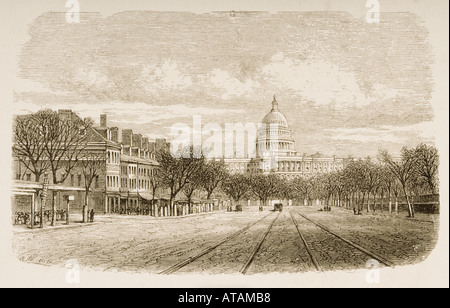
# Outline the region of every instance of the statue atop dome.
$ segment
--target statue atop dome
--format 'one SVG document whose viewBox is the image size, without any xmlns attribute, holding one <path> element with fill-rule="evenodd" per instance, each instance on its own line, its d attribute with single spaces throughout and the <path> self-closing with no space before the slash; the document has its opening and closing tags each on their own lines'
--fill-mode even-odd
<svg viewBox="0 0 450 308">
<path fill-rule="evenodd" d="M 274 93 L 273 97 L 272 106 L 272 111 L 278 111 L 278 103 L 276 99 L 276 95 Z"/>
<path fill-rule="evenodd" d="M 283 127 L 288 127 L 288 123 L 284 115 L 280 112 L 279 107 L 278 100 L 277 102 L 276 97 L 274 93 L 272 104 L 272 108 L 270 112 L 265 116 L 262 122 L 263 123 L 268 125 L 275 124 L 276 124 Z"/>
</svg>

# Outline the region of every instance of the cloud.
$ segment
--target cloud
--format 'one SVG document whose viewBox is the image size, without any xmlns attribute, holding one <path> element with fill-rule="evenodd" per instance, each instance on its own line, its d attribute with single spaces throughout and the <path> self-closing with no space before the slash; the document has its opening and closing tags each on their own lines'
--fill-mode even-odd
<svg viewBox="0 0 450 308">
<path fill-rule="evenodd" d="M 103 74 L 103 73 L 96 69 L 90 68 L 79 68 L 77 72 L 78 73 L 74 75 L 74 82 L 76 83 L 80 83 L 84 84 L 89 87 L 95 87 L 99 89 L 101 89 L 109 85 L 108 79 L 106 75 Z"/>
<path fill-rule="evenodd" d="M 370 102 L 359 86 L 354 72 L 346 71 L 342 70 L 336 65 L 323 61 L 317 61 L 301 62 L 285 57 L 283 53 L 277 53 L 271 57 L 271 62 L 261 68 L 261 77 L 271 84 L 283 91 L 288 90 L 292 91 L 296 94 L 312 101 L 318 105 L 324 105 L 335 104 L 336 107 L 347 107 L 352 106 L 361 107 L 369 104 Z"/>
<path fill-rule="evenodd" d="M 190 107 L 180 104 L 166 106 L 162 105 L 153 105 L 140 102 L 129 103 L 129 102 L 87 103 L 79 103 L 69 104 L 65 102 L 58 104 L 38 104 L 25 101 L 19 101 L 13 104 L 14 114 L 26 114 L 32 112 L 36 112 L 43 108 L 49 108 L 54 110 L 63 109 L 71 109 L 82 117 L 90 117 L 97 121 L 101 113 L 107 113 L 109 119 L 117 123 L 132 123 L 138 125 L 167 120 L 184 119 L 189 118 L 195 115 L 205 116 L 214 116 L 227 115 L 231 113 L 242 113 L 242 110 L 233 110 L 217 108 L 197 107 Z"/>
<path fill-rule="evenodd" d="M 141 77 L 136 81 L 143 83 L 145 89 L 149 92 L 157 92 L 161 90 L 184 90 L 193 85 L 191 77 L 183 73 L 179 70 L 176 62 L 166 59 L 162 64 L 151 66 L 147 66 L 149 65 L 143 67 Z"/>
<path fill-rule="evenodd" d="M 413 137 L 416 140 L 433 140 L 436 135 L 436 127 L 434 123 L 430 121 L 426 121 L 409 125 L 396 126 L 392 125 L 383 125 L 377 128 L 345 128 L 325 129 L 324 131 L 328 133 L 329 131 L 329 138 L 335 140 L 350 141 L 367 143 L 374 142 L 387 142 L 391 143 L 395 142 L 404 144 Z"/>
<path fill-rule="evenodd" d="M 213 92 L 218 91 L 222 99 L 226 100 L 232 97 L 250 96 L 253 93 L 255 88 L 259 87 L 259 83 L 251 79 L 247 79 L 243 82 L 238 79 L 231 74 L 227 71 L 219 69 L 213 69 L 212 71 L 204 76 L 200 76 L 200 83 L 207 81 L 211 86 L 209 90 Z"/>
<path fill-rule="evenodd" d="M 339 128 L 335 129 L 326 129 L 325 132 L 332 132 L 329 137 L 330 139 L 346 141 L 362 142 L 367 143 L 377 141 L 394 142 L 399 141 L 397 136 L 393 136 L 392 132 L 387 129 L 365 128 L 354 128 L 350 129 L 346 128 Z"/>
<path fill-rule="evenodd" d="M 62 94 L 66 94 L 69 92 L 60 91 L 56 91 L 52 89 L 51 89 L 45 84 L 41 82 L 28 79 L 26 79 L 17 77 L 13 79 L 14 90 L 16 93 L 25 92 L 45 93 Z"/>
<path fill-rule="evenodd" d="M 409 134 L 415 134 L 426 140 L 430 140 L 434 139 L 437 134 L 437 128 L 436 124 L 432 121 L 425 121 L 421 122 L 408 125 L 399 126 L 385 125 L 381 126 L 382 129 L 386 129 L 395 132 Z"/>
</svg>

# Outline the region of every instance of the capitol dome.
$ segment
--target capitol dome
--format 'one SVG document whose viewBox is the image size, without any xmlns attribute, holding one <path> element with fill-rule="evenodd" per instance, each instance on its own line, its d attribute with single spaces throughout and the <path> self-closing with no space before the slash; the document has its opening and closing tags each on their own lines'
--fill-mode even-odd
<svg viewBox="0 0 450 308">
<path fill-rule="evenodd" d="M 278 102 L 276 101 L 275 94 L 274 97 L 272 104 L 272 110 L 263 118 L 262 123 L 267 125 L 274 124 L 278 124 L 279 126 L 288 127 L 288 123 L 286 117 L 279 111 L 278 106 Z"/>
<path fill-rule="evenodd" d="M 292 132 L 285 116 L 278 110 L 278 103 L 274 94 L 274 97 L 272 103 L 272 110 L 263 118 L 262 123 L 263 124 L 258 131 L 257 144 L 258 154 L 263 155 L 267 152 L 275 152 L 279 154 L 291 156 L 295 154 L 295 142 L 292 136 Z"/>
</svg>

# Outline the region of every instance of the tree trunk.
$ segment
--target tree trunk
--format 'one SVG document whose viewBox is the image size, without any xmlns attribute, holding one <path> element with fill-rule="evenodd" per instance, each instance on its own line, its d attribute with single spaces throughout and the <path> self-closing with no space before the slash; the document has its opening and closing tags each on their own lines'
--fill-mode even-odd
<svg viewBox="0 0 450 308">
<path fill-rule="evenodd" d="M 40 199 L 41 199 L 40 218 L 40 228 L 44 228 L 44 213 L 46 202 L 45 198 L 41 197 Z"/>
<path fill-rule="evenodd" d="M 56 203 L 57 193 L 56 191 L 52 191 L 52 217 L 51 226 L 56 226 L 56 210 L 57 212 Z"/>
<path fill-rule="evenodd" d="M 85 192 L 84 202 L 83 206 L 83 210 L 82 217 L 83 215 L 82 221 L 83 223 L 87 223 L 88 221 L 88 209 L 89 211 L 88 204 L 88 188 Z"/>
<path fill-rule="evenodd" d="M 376 203 L 377 199 L 377 195 L 375 192 L 374 197 L 374 201 L 373 210 L 375 213 L 376 209 Z"/>
<path fill-rule="evenodd" d="M 413 207 L 411 203 L 408 195 L 406 191 L 406 187 L 404 185 L 403 188 L 404 195 L 406 199 L 408 207 L 409 217 L 414 217 L 414 212 Z"/>
<path fill-rule="evenodd" d="M 69 217 L 70 209 L 70 202 L 71 201 L 67 200 L 66 211 L 66 224 L 69 225 L 70 221 Z"/>
<path fill-rule="evenodd" d="M 362 195 L 362 199 L 360 203 L 358 205 L 358 214 L 360 214 L 363 209 L 365 198 L 365 194 L 363 191 Z"/>
</svg>

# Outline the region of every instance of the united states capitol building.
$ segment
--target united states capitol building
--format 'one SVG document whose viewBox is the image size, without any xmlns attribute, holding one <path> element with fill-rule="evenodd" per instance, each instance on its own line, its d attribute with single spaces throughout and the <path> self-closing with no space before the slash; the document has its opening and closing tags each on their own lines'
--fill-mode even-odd
<svg viewBox="0 0 450 308">
<path fill-rule="evenodd" d="M 252 158 L 229 158 L 225 159 L 225 163 L 230 173 L 252 173 L 275 174 L 279 175 L 288 179 L 293 179 L 297 177 L 308 177 L 317 174 L 341 170 L 346 166 L 347 159 L 341 158 L 334 156 L 324 156 L 318 153 L 313 155 L 300 154 L 296 152 L 295 145 L 295 141 L 292 135 L 292 131 L 286 118 L 279 108 L 279 104 L 274 94 L 272 104 L 272 108 L 263 119 L 258 129 L 256 140 L 256 157 Z"/>
</svg>

